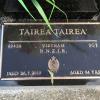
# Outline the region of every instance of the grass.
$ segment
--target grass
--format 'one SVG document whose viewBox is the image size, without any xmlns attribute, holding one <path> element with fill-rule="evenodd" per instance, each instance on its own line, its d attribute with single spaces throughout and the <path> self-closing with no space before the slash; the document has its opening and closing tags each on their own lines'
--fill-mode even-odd
<svg viewBox="0 0 100 100">
<path fill-rule="evenodd" d="M 33 5 L 36 9 L 44 21 L 52 32 L 56 35 L 53 31 L 51 25 L 50 26 L 50 21 L 54 12 L 55 9 L 59 10 L 59 11 L 63 13 L 61 14 L 64 14 L 67 20 L 68 23 L 68 21 L 67 14 L 60 8 L 57 6 L 55 0 L 45 0 L 45 2 L 47 2 L 51 7 L 52 5 L 52 9 L 50 13 L 49 18 L 47 16 L 43 8 L 38 1 L 39 0 L 31 0 L 31 1 Z M 19 2 L 28 14 L 32 17 L 34 21 L 38 21 L 37 20 L 34 15 L 33 16 L 26 5 L 25 6 L 24 0 L 18 0 Z M 54 83 L 54 73 L 52 71 L 48 70 L 49 74 L 50 74 L 52 86 Z"/>
<path fill-rule="evenodd" d="M 43 9 L 43 8 L 38 1 L 39 0 L 31 0 L 31 1 L 33 5 L 36 9 L 44 21 L 47 25 L 51 31 L 53 31 L 51 25 L 50 26 L 50 21 L 55 9 L 56 9 L 62 12 L 62 14 L 64 14 L 67 20 L 68 23 L 68 20 L 67 15 L 62 9 L 61 11 L 61 7 L 60 9 L 56 4 L 55 0 L 45 0 L 45 2 L 46 2 L 50 5 L 52 6 L 52 10 L 51 10 L 49 18 L 47 16 L 44 10 Z M 28 14 L 32 17 L 34 21 L 38 21 L 37 20 L 34 15 L 33 16 L 26 5 L 25 6 L 24 0 L 18 0 L 19 2 Z"/>
</svg>

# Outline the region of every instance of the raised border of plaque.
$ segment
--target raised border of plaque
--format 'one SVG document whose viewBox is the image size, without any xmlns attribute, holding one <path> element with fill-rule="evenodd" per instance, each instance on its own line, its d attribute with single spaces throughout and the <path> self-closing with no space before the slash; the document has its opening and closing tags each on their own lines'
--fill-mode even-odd
<svg viewBox="0 0 100 100">
<path fill-rule="evenodd" d="M 28 25 L 32 27 L 32 26 L 37 25 L 45 25 L 47 29 L 47 27 L 45 23 L 4 23 L 4 25 L 2 25 L 2 29 L 1 42 L 1 64 L 0 71 L 1 75 L 0 73 L 1 80 L 46 80 L 51 79 L 51 78 L 52 75 L 51 74 L 57 73 L 56 72 L 60 69 L 58 68 L 62 66 L 60 66 L 60 62 L 59 60 L 54 54 L 54 57 L 52 53 L 52 56 L 49 57 L 48 62 L 45 63 L 48 63 L 47 66 L 49 69 L 48 73 L 50 74 L 51 76 L 47 76 L 49 77 L 46 76 L 46 77 L 42 75 L 41 77 L 41 75 L 38 77 L 31 76 L 27 77 L 23 77 L 19 76 L 19 77 L 14 76 L 10 77 L 9 76 L 7 77 L 3 77 L 3 74 L 1 73 L 5 72 L 2 66 L 3 64 L 3 54 L 4 56 L 3 52 L 4 46 L 3 48 L 4 44 L 4 35 L 5 29 L 6 27 L 4 26 L 15 26 L 17 29 L 17 26 L 28 26 Z M 90 69 L 86 69 L 87 71 L 86 70 L 87 76 L 86 74 L 82 75 L 76 75 L 77 74 L 70 76 L 72 75 L 67 75 L 65 76 L 61 75 L 61 73 L 60 73 L 56 76 L 53 77 L 53 79 L 63 79 L 61 80 L 65 79 L 63 80 L 68 79 L 100 79 L 100 75 L 99 75 L 100 73 L 98 72 L 98 75 L 89 74 L 91 75 L 88 74 L 93 72 L 90 72 Z M 82 27 L 82 24 L 85 28 L 86 29 L 89 25 L 89 32 L 92 32 L 94 29 L 94 32 L 99 31 L 100 31 L 100 30 L 98 30 L 100 26 L 100 23 L 98 22 L 93 22 L 95 23 L 91 22 L 87 23 L 88 22 L 82 22 L 77 23 L 51 23 L 51 25 L 66 25 L 70 26 L 71 25 L 75 27 L 75 25 L 77 26 L 78 24 L 78 27 Z M 74 38 L 72 39 L 76 38 L 76 40 L 71 40 L 73 39 L 68 40 L 66 40 L 66 37 L 64 41 L 57 39 L 58 40 L 53 40 L 53 42 L 54 43 L 59 41 L 65 43 L 65 42 L 69 43 L 69 44 L 74 42 L 77 43 L 81 42 L 84 43 L 88 43 L 89 49 L 93 49 L 94 50 L 98 48 L 98 44 L 99 46 L 100 44 L 97 43 L 99 43 L 98 40 L 94 39 L 81 40 L 77 40 L 77 38 L 80 38 L 80 39 L 83 38 L 79 36 L 79 37 L 78 36 L 74 37 L 71 38 Z M 52 33 L 52 35 L 56 36 L 52 38 L 56 39 L 54 38 L 57 37 L 57 36 Z M 15 41 L 11 40 L 10 42 L 17 42 L 19 41 Z M 82 36 L 85 38 L 83 39 L 87 38 L 87 36 Z M 99 36 L 97 32 L 97 37 L 94 38 L 97 38 Z M 52 40 L 48 40 L 50 41 L 45 41 L 48 42 L 52 41 Z M 79 72 L 80 74 L 82 73 L 81 70 Z M 94 70 L 100 71 L 98 68 L 98 70 L 96 69 Z M 62 72 L 65 70 L 63 68 Z M 45 43 L 44 39 L 42 42 L 44 42 Z M 92 28 L 90 27 L 92 24 Z M 36 39 L 34 42 L 36 43 Z M 7 70 L 5 66 L 6 72 Z M 40 41 L 37 42 L 40 43 Z M 85 72 L 86 71 L 82 72 L 85 73 Z M 90 35 L 89 38 L 91 37 Z M 97 27 L 97 31 L 96 29 Z M 21 40 L 20 42 L 22 42 Z M 83 47 L 85 47 L 84 45 Z M 13 67 L 12 65 L 11 67 Z M 53 65 L 53 69 L 52 67 Z M 70 27 L 69 28 L 70 30 Z M 85 35 L 85 32 L 84 33 Z M 59 39 L 59 36 L 58 37 Z M 39 38 L 40 40 L 40 37 Z M 90 45 L 89 44 L 90 42 Z M 95 44 L 92 44 L 93 43 Z M 28 75 L 28 72 L 27 73 Z"/>
</svg>

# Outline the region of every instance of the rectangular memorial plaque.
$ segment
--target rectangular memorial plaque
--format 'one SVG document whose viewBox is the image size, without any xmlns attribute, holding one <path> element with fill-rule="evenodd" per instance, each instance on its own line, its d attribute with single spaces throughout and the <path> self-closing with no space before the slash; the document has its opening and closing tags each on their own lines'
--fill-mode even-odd
<svg viewBox="0 0 100 100">
<path fill-rule="evenodd" d="M 100 23 L 51 23 L 52 28 L 53 32 L 49 29 L 45 23 L 6 23 L 2 26 L 1 53 L 1 57 L 2 61 L 1 66 L 1 79 L 4 80 L 16 80 L 45 79 L 50 79 L 50 74 L 53 73 L 54 75 L 54 79 L 89 79 L 100 78 Z"/>
</svg>

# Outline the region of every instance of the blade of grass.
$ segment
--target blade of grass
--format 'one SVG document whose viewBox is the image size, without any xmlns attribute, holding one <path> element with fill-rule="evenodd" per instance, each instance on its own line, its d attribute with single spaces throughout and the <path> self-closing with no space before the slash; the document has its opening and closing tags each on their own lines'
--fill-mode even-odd
<svg viewBox="0 0 100 100">
<path fill-rule="evenodd" d="M 27 13 L 28 11 L 28 13 L 34 20 L 35 22 L 36 20 L 32 14 L 30 12 L 26 6 L 23 0 L 18 0 L 19 2 L 26 11 Z"/>
<path fill-rule="evenodd" d="M 46 2 L 47 2 L 53 6 L 64 14 L 67 20 L 68 23 L 68 18 L 66 13 L 57 6 L 51 1 L 50 0 L 46 0 Z"/>
<path fill-rule="evenodd" d="M 53 7 L 50 14 L 49 19 L 50 20 L 53 14 L 55 7 L 53 5 Z M 53 0 L 52 1 L 55 5 L 55 0 Z"/>
<path fill-rule="evenodd" d="M 47 71 L 49 72 L 51 79 L 51 84 L 54 85 L 54 73 L 49 70 Z"/>
<path fill-rule="evenodd" d="M 31 0 L 33 4 L 38 11 L 40 15 L 41 15 L 43 19 L 46 23 L 51 31 L 53 32 L 52 28 L 46 15 L 43 9 L 40 4 L 39 4 L 37 0 Z"/>
</svg>

